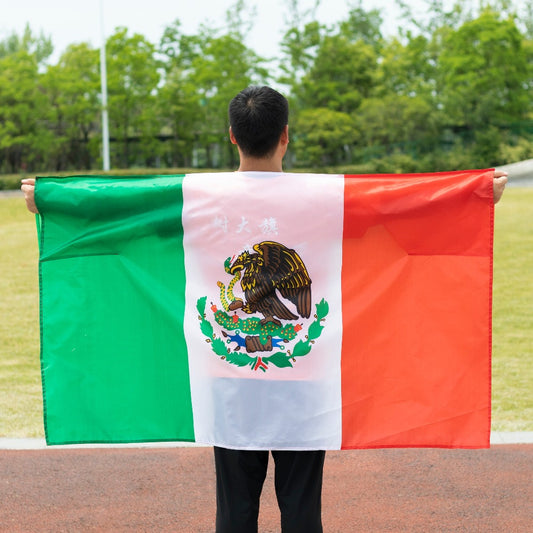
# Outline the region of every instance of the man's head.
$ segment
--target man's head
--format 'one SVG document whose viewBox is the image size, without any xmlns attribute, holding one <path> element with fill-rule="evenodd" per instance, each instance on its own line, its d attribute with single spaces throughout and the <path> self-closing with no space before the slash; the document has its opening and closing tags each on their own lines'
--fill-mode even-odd
<svg viewBox="0 0 533 533">
<path fill-rule="evenodd" d="M 240 149 L 245 156 L 256 158 L 266 158 L 274 152 L 280 140 L 281 135 L 288 123 L 288 103 L 285 97 L 270 87 L 264 86 L 260 87 L 250 86 L 242 91 L 233 98 L 229 105 L 229 119 L 232 133 Z"/>
</svg>

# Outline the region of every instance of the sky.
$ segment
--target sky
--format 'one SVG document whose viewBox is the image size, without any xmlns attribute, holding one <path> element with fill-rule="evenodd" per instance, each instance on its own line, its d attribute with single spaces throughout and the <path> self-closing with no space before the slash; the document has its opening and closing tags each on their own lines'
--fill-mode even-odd
<svg viewBox="0 0 533 533">
<path fill-rule="evenodd" d="M 110 35 L 117 26 L 125 26 L 133 33 L 140 33 L 156 45 L 166 26 L 179 18 L 183 33 L 194 34 L 202 22 L 216 26 L 224 24 L 226 11 L 236 0 L 194 0 L 190 1 L 176 0 L 86 0 L 82 2 L 71 0 L 4 0 L 0 15 L 0 40 L 14 32 L 21 34 L 27 22 L 35 34 L 42 30 L 46 36 L 50 36 L 54 45 L 54 54 L 50 59 L 54 64 L 69 44 L 88 41 L 95 47 L 101 44 L 100 4 L 103 4 L 105 34 Z M 287 0 L 246 0 L 247 5 L 255 5 L 257 12 L 255 24 L 246 44 L 263 57 L 274 57 L 278 51 L 278 45 L 284 32 Z M 322 0 L 317 12 L 317 17 L 322 23 L 331 24 L 346 18 L 350 2 L 346 0 Z M 395 33 L 394 0 L 363 0 L 364 9 L 379 8 L 387 15 L 386 28 Z M 315 0 L 300 0 L 300 7 L 305 8 L 313 6 Z"/>
</svg>

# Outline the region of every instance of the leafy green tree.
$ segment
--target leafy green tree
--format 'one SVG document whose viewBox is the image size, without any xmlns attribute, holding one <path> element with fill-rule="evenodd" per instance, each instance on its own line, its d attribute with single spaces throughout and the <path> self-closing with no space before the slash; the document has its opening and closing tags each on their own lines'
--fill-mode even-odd
<svg viewBox="0 0 533 533">
<path fill-rule="evenodd" d="M 490 10 L 485 10 L 477 19 L 467 22 L 447 37 L 438 65 L 442 89 L 440 97 L 444 112 L 450 124 L 463 127 L 472 137 L 477 146 L 478 163 L 495 164 L 499 158 L 498 149 L 499 141 L 497 127 L 525 118 L 530 102 L 530 96 L 527 90 L 528 74 L 527 58 L 522 47 L 522 37 L 512 19 L 501 20 L 498 14 Z"/>
<path fill-rule="evenodd" d="M 311 109 L 305 109 L 300 112 L 295 122 L 294 147 L 294 154 L 297 159 L 296 163 L 303 166 L 323 167 L 351 162 L 352 145 L 357 142 L 360 136 L 356 127 L 353 117 L 346 113 L 328 108 L 315 108 Z"/>
<path fill-rule="evenodd" d="M 280 65 L 281 75 L 279 81 L 293 90 L 300 84 L 302 78 L 310 69 L 316 56 L 316 52 L 324 36 L 327 32 L 327 28 L 316 20 L 316 11 L 320 4 L 320 0 L 315 0 L 314 4 L 308 9 L 302 9 L 298 0 L 290 0 L 286 3 L 288 14 L 286 20 L 287 28 L 280 44 L 282 52 L 282 60 Z"/>
<path fill-rule="evenodd" d="M 422 96 L 431 99 L 435 91 L 435 67 L 430 48 L 430 42 L 422 35 L 415 36 L 411 35 L 403 42 L 397 37 L 390 38 L 383 47 L 377 75 L 377 85 L 376 94 L 383 95 L 396 94 L 410 96 Z"/>
<path fill-rule="evenodd" d="M 418 156 L 439 144 L 440 135 L 438 119 L 433 107 L 425 98 L 390 94 L 382 97 L 365 99 L 357 115 L 357 125 L 361 135 L 362 153 L 371 153 L 376 147 L 381 148 L 377 153 L 385 154 L 396 149 L 403 150 Z"/>
<path fill-rule="evenodd" d="M 155 46 L 140 34 L 129 35 L 127 28 L 117 28 L 114 34 L 108 38 L 106 45 L 108 104 L 111 137 L 116 140 L 115 164 L 125 168 L 139 164 L 154 164 L 159 144 L 156 139 L 159 132 L 156 109 L 156 93 L 160 78 L 159 69 L 161 65 L 155 54 Z"/>
<path fill-rule="evenodd" d="M 227 103 L 239 91 L 252 83 L 265 83 L 268 78 L 268 70 L 262 66 L 263 60 L 243 43 L 243 29 L 239 24 L 223 34 L 221 29 L 204 27 L 194 36 L 180 34 L 179 23 L 175 23 L 165 30 L 160 49 L 166 57 L 165 83 L 160 91 L 160 111 L 167 128 L 172 132 L 173 146 L 176 150 L 188 150 L 196 148 L 195 154 L 204 154 L 204 158 L 193 161 L 202 166 L 214 167 L 236 163 L 235 153 L 227 141 L 228 130 Z M 181 157 L 173 154 L 174 161 Z"/>
<path fill-rule="evenodd" d="M 202 50 L 202 55 L 197 57 L 192 65 L 192 70 L 189 81 L 195 85 L 201 97 L 201 113 L 199 117 L 201 121 L 198 125 L 199 140 L 208 150 L 213 145 L 224 146 L 227 157 L 231 148 L 227 142 L 229 124 L 227 114 L 227 106 L 230 99 L 238 92 L 250 84 L 265 83 L 268 78 L 268 71 L 261 67 L 261 59 L 235 36 L 230 34 L 226 34 L 219 37 L 208 38 Z M 214 160 L 212 154 L 208 154 L 211 165 L 215 165 L 220 162 Z"/>
<path fill-rule="evenodd" d="M 200 102 L 194 87 L 184 82 L 182 73 L 179 68 L 175 67 L 166 74 L 165 82 L 158 92 L 157 110 L 163 135 L 169 140 L 165 144 L 162 154 L 166 164 L 174 167 L 183 166 L 188 167 L 192 166 L 192 157 L 196 135 L 195 130 L 197 119 L 200 113 Z"/>
<path fill-rule="evenodd" d="M 367 44 L 379 50 L 382 44 L 383 38 L 381 27 L 383 23 L 383 18 L 379 9 L 365 10 L 362 6 L 362 0 L 359 0 L 351 6 L 347 18 L 339 23 L 340 34 L 352 41 L 362 40 Z"/>
<path fill-rule="evenodd" d="M 399 87 L 402 93 L 417 97 L 422 96 L 435 107 L 428 124 L 438 123 L 442 129 L 440 147 L 429 144 L 433 154 L 427 160 L 434 160 L 434 168 L 470 167 L 500 163 L 502 152 L 511 153 L 513 144 L 524 146 L 522 134 L 528 127 L 524 119 L 531 108 L 531 99 L 524 96 L 533 89 L 531 71 L 523 65 L 528 61 L 527 16 L 527 11 L 520 7 L 521 3 L 508 0 L 487 0 L 480 2 L 469 0 L 451 3 L 444 0 L 422 0 L 423 7 L 415 10 L 412 3 L 397 0 L 404 12 L 403 23 L 393 54 L 386 50 L 382 63 L 385 92 L 395 91 L 394 86 Z M 417 40 L 422 44 L 418 53 L 412 55 Z M 411 48 L 411 59 L 404 52 Z M 510 132 L 518 129 L 522 132 L 518 134 Z M 455 161 L 449 166 L 443 163 Z"/>
<path fill-rule="evenodd" d="M 325 36 L 322 41 L 313 64 L 309 71 L 303 78 L 300 86 L 296 91 L 296 95 L 304 108 L 319 107 L 327 108 L 346 113 L 352 113 L 356 111 L 363 99 L 370 95 L 375 84 L 375 74 L 377 67 L 377 58 L 373 47 L 360 40 L 353 42 L 344 36 L 339 34 Z"/>
<path fill-rule="evenodd" d="M 198 117 L 201 112 L 200 97 L 195 86 L 187 80 L 191 70 L 191 63 L 195 57 L 201 53 L 201 41 L 199 37 L 186 35 L 181 32 L 181 22 L 177 20 L 165 28 L 159 45 L 159 49 L 164 67 L 163 72 L 163 82 L 158 92 L 157 105 L 157 111 L 163 134 L 167 140 L 163 154 L 164 161 L 170 166 L 192 166 L 194 145 L 196 138 L 196 129 Z"/>
<path fill-rule="evenodd" d="M 448 29 L 456 28 L 460 26 L 465 22 L 474 18 L 475 8 L 483 3 L 475 0 L 456 0 L 452 3 L 448 0 L 419 0 L 415 3 L 408 0 L 396 0 L 396 4 L 400 7 L 402 13 L 401 16 L 402 23 L 399 27 L 399 37 L 409 37 L 415 35 L 420 35 L 426 38 L 429 42 L 433 40 L 438 44 L 441 34 L 446 33 Z"/>
<path fill-rule="evenodd" d="M 47 155 L 54 141 L 52 133 L 46 128 L 48 118 L 48 111 L 46 97 L 40 89 L 39 82 L 38 62 L 35 56 L 24 50 L 19 50 L 0 58 L 0 165 L 5 171 L 16 172 L 22 169 L 30 171 L 46 168 L 47 162 Z"/>
<path fill-rule="evenodd" d="M 527 64 L 527 71 L 525 89 L 529 95 L 533 94 L 533 2 L 529 2 L 525 10 L 525 25 L 524 38 L 522 42 L 522 48 Z M 530 97 L 527 115 L 529 121 L 533 121 L 533 99 Z"/>
<path fill-rule="evenodd" d="M 21 36 L 13 33 L 0 42 L 0 169 L 11 172 L 22 170 L 43 169 L 47 164 L 47 154 L 53 142 L 53 136 L 46 128 L 49 115 L 45 97 L 40 88 L 40 68 L 53 51 L 51 40 L 42 34 L 35 36 L 28 25 Z"/>
<path fill-rule="evenodd" d="M 381 32 L 381 17 L 378 10 L 365 11 L 360 1 L 351 5 L 347 18 L 328 28 L 316 21 L 316 12 L 319 2 L 315 2 L 314 7 L 303 12 L 298 1 L 294 0 L 289 3 L 289 25 L 282 43 L 284 58 L 283 74 L 280 81 L 291 88 L 291 107 L 294 121 L 293 136 L 296 140 L 290 147 L 290 155 L 297 164 L 329 165 L 350 162 L 355 144 L 361 141 L 361 136 L 356 129 L 355 117 L 362 103 L 373 94 L 376 87 L 379 55 L 383 43 Z"/>
<path fill-rule="evenodd" d="M 435 71 L 428 40 L 422 35 L 410 35 L 402 42 L 398 37 L 391 38 L 383 45 L 376 75 L 376 84 L 372 96 L 364 100 L 357 114 L 357 122 L 362 135 L 362 149 L 360 153 L 366 157 L 370 154 L 386 154 L 396 150 L 406 150 L 414 156 L 419 157 L 439 144 L 440 133 L 439 129 L 442 119 L 435 97 Z"/>
<path fill-rule="evenodd" d="M 41 84 L 49 100 L 49 107 L 51 111 L 49 122 L 49 127 L 53 130 L 55 139 L 55 170 L 61 170 L 66 168 L 81 169 L 89 169 L 92 165 L 92 160 L 89 144 L 92 137 L 97 134 L 99 113 L 100 109 L 99 96 L 100 79 L 98 68 L 98 51 L 92 48 L 86 43 L 70 45 L 62 55 L 57 65 L 50 66 L 41 78 Z"/>
<path fill-rule="evenodd" d="M 368 163 L 373 156 L 372 168 L 379 171 L 427 170 L 496 164 L 513 157 L 530 157 L 532 143 L 533 99 L 533 61 L 532 6 L 509 0 L 423 0 L 417 3 L 397 0 L 404 13 L 397 35 L 385 39 L 381 33 L 382 15 L 378 9 L 364 10 L 361 0 L 350 0 L 348 17 L 328 26 L 317 21 L 316 12 L 321 0 L 314 0 L 306 10 L 298 0 L 287 0 L 286 28 L 278 70 L 244 44 L 256 17 L 246 0 L 235 0 L 219 27 L 202 26 L 194 35 L 183 34 L 178 20 L 167 27 L 157 48 L 142 36 L 118 27 L 107 43 L 108 90 L 112 156 L 115 166 L 154 165 L 226 167 L 237 165 L 236 152 L 227 141 L 227 104 L 237 91 L 250 84 L 269 83 L 275 70 L 281 73 L 277 81 L 286 86 L 291 105 L 291 143 L 288 157 L 300 165 L 329 166 Z M 0 42 L 0 171 L 88 168 L 94 165 L 100 148 L 99 53 L 86 44 L 69 46 L 56 65 L 48 64 L 53 45 L 47 36 L 34 34 L 28 26 L 21 35 L 12 34 Z"/>
<path fill-rule="evenodd" d="M 47 60 L 53 51 L 53 46 L 50 37 L 45 36 L 43 32 L 38 35 L 34 35 L 28 23 L 22 35 L 12 32 L 7 38 L 0 42 L 0 58 L 15 54 L 19 52 L 25 52 L 34 57 L 38 64 L 40 64 Z"/>
<path fill-rule="evenodd" d="M 533 40 L 533 2 L 529 2 L 525 4 L 523 11 L 523 15 L 521 18 L 524 24 L 525 30 L 525 38 L 529 41 Z"/>
<path fill-rule="evenodd" d="M 223 32 L 228 33 L 243 41 L 252 30 L 254 26 L 257 10 L 255 5 L 251 4 L 245 0 L 235 0 L 233 4 L 227 9 L 225 14 L 226 22 Z"/>
</svg>

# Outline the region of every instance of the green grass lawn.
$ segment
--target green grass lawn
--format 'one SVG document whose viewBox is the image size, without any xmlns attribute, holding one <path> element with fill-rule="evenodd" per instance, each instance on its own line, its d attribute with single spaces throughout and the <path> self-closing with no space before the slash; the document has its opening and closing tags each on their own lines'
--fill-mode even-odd
<svg viewBox="0 0 533 533">
<path fill-rule="evenodd" d="M 503 199 L 496 207 L 495 226 L 495 234 L 493 314 L 493 429 L 505 431 L 533 431 L 533 217 L 533 188 L 508 188 Z"/>
<path fill-rule="evenodd" d="M 507 190 L 503 200 L 496 209 L 494 303 L 493 398 L 493 429 L 503 431 L 533 431 L 533 403 L 532 394 L 533 372 L 532 343 L 533 319 L 533 188 L 513 188 Z M 27 212 L 21 198 L 0 198 L 0 328 L 0 436 L 19 437 L 42 437 L 43 433 L 39 357 L 37 246 L 34 217 Z"/>
<path fill-rule="evenodd" d="M 34 216 L 27 211 L 21 198 L 0 198 L 0 381 L 0 436 L 23 437 L 32 437 L 43 436 L 42 407 L 39 360 L 39 348 L 37 242 Z"/>
</svg>

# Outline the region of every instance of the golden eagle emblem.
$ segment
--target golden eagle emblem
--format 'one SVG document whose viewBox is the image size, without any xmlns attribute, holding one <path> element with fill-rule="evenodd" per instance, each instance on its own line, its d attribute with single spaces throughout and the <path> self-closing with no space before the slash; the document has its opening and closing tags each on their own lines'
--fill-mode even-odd
<svg viewBox="0 0 533 533">
<path fill-rule="evenodd" d="M 269 322 L 281 326 L 280 320 L 297 320 L 298 316 L 292 312 L 280 298 L 286 299 L 294 305 L 299 316 L 303 318 L 309 318 L 311 311 L 311 280 L 302 260 L 296 251 L 276 242 L 270 241 L 264 241 L 253 246 L 254 252 L 243 251 L 235 260 L 230 260 L 228 273 L 241 277 L 241 285 L 246 301 L 235 299 L 229 306 L 230 310 L 242 309 L 247 314 L 258 313 L 263 315 L 262 324 Z"/>
</svg>

